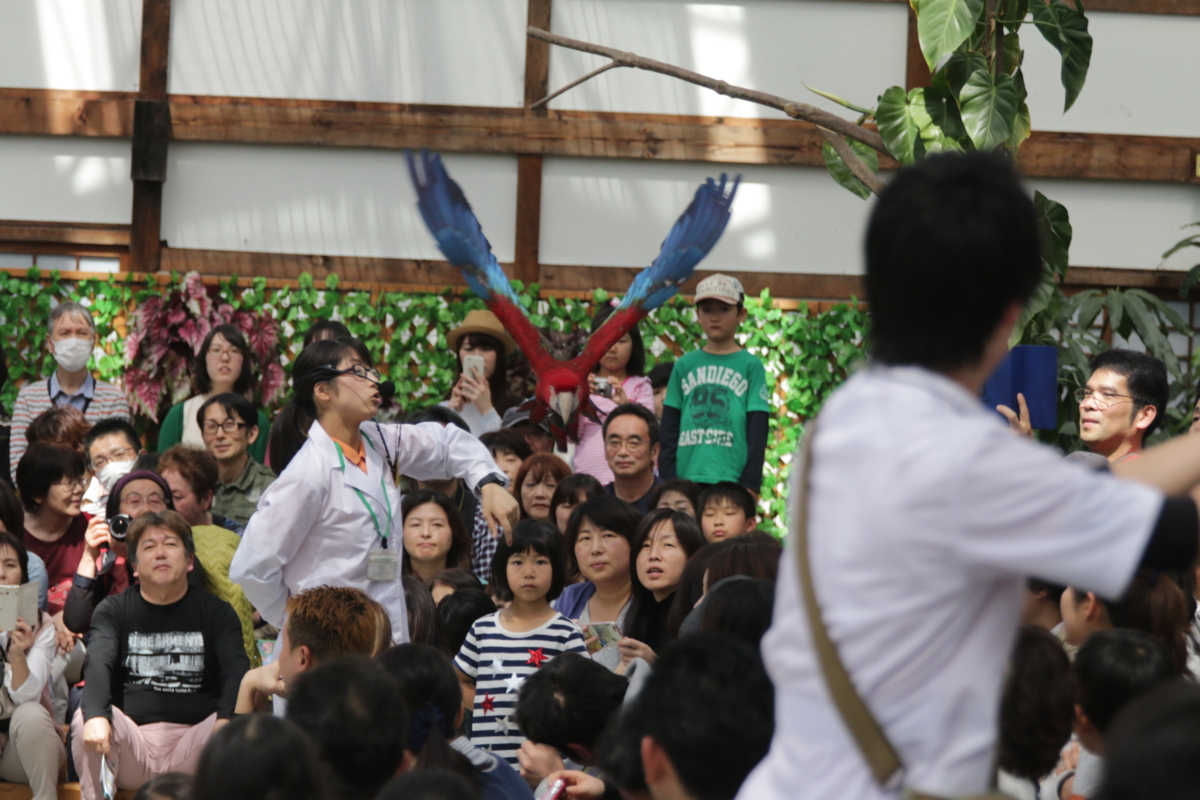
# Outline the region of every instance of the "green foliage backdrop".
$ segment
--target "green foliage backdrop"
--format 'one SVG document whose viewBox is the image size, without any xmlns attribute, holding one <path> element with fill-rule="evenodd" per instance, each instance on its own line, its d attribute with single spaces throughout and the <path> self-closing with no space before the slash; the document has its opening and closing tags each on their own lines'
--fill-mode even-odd
<svg viewBox="0 0 1200 800">
<path fill-rule="evenodd" d="M 288 374 L 306 328 L 318 319 L 340 319 L 368 348 L 378 365 L 396 385 L 400 406 L 389 409 L 392 416 L 444 399 L 453 381 L 456 361 L 447 344 L 447 335 L 472 309 L 484 307 L 477 297 L 446 291 L 434 294 L 340 290 L 335 276 L 319 286 L 305 273 L 294 288 L 269 289 L 262 277 L 240 286 L 233 280 L 219 284 L 217 296 L 235 308 L 272 315 L 281 325 L 281 362 Z M 803 429 L 802 423 L 816 414 L 823 402 L 863 357 L 868 314 L 856 304 L 842 304 L 814 313 L 806 306 L 784 310 L 764 291 L 760 297 L 747 299 L 748 318 L 741 337 L 743 344 L 763 361 L 774 388 L 775 406 L 761 504 L 769 531 L 778 532 L 785 511 L 784 490 L 788 465 Z M 52 305 L 70 298 L 90 307 L 97 325 L 101 348 L 92 364 L 99 378 L 121 385 L 125 365 L 124 336 L 131 313 L 143 299 L 179 290 L 183 276 L 176 275 L 146 284 L 113 279 L 67 282 L 55 272 L 42 275 L 35 269 L 21 276 L 0 271 L 0 323 L 11 379 L 0 394 L 0 401 L 10 410 L 19 384 L 46 376 L 55 366 L 45 351 L 45 319 Z M 597 304 L 610 300 L 608 294 L 600 289 L 588 300 L 541 297 L 537 286 L 515 286 L 534 323 L 565 351 L 582 341 Z M 673 360 L 703 344 L 703 336 L 690 305 L 678 297 L 640 323 L 650 365 Z M 152 435 L 154 425 L 146 418 L 138 424 Z"/>
</svg>

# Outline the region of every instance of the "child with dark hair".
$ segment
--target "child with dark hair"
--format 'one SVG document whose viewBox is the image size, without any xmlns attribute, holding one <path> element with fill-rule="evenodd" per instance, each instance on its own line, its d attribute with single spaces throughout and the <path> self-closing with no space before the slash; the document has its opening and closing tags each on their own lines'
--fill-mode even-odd
<svg viewBox="0 0 1200 800">
<path fill-rule="evenodd" d="M 700 505 L 701 486 L 691 481 L 683 479 L 675 479 L 659 485 L 650 496 L 649 505 L 650 509 L 663 508 L 669 508 L 689 514 L 694 517 L 699 517 Z"/>
<path fill-rule="evenodd" d="M 496 612 L 496 603 L 481 588 L 459 589 L 445 597 L 437 605 L 437 616 L 442 633 L 450 653 L 457 654 L 461 649 L 471 627 L 480 618 Z"/>
<path fill-rule="evenodd" d="M 754 529 L 757 517 L 754 498 L 749 491 L 739 484 L 731 482 L 722 482 L 704 488 L 700 494 L 697 510 L 706 541 L 713 542 L 745 535 Z"/>
<path fill-rule="evenodd" d="M 508 478 L 510 487 L 515 486 L 516 476 L 523 462 L 534 453 L 523 436 L 518 431 L 507 428 L 482 434 L 479 439 L 489 450 L 497 465 Z"/>
<path fill-rule="evenodd" d="M 745 642 L 757 650 L 772 620 L 775 585 L 773 581 L 739 575 L 735 575 L 712 584 L 712 588 L 706 593 L 700 629 L 716 631 L 728 634 Z"/>
<path fill-rule="evenodd" d="M 1200 781 L 1200 687 L 1190 682 L 1176 681 L 1152 689 L 1129 703 L 1116 717 L 1105 739 L 1105 776 L 1095 800 L 1194 800 Z"/>
<path fill-rule="evenodd" d="M 435 575 L 431 583 L 431 592 L 436 604 L 440 604 L 444 598 L 461 590 L 483 590 L 485 586 L 484 581 L 469 570 L 452 568 L 443 570 Z"/>
<path fill-rule="evenodd" d="M 168 783 L 192 788 L 190 794 L 167 793 L 161 788 L 147 794 L 147 798 L 169 798 L 176 800 L 314 800 L 323 797 L 321 781 L 316 766 L 316 754 L 307 736 L 292 721 L 267 714 L 245 714 L 237 717 L 225 727 L 215 733 L 201 755 L 193 784 L 191 776 L 176 772 L 162 776 L 152 783 Z"/>
<path fill-rule="evenodd" d="M 549 521 L 523 520 L 513 528 L 511 544 L 501 537 L 492 565 L 491 586 L 498 597 L 511 601 L 508 607 L 475 621 L 454 661 L 463 689 L 464 702 L 470 701 L 473 710 L 471 743 L 491 751 L 516 767 L 518 750 L 524 740 L 513 718 L 517 694 L 523 681 L 537 671 L 545 661 L 566 652 L 586 653 L 580 629 L 549 605 L 561 593 L 566 576 L 561 535 Z"/>
<path fill-rule="evenodd" d="M 559 483 L 550 501 L 550 519 L 555 522 L 559 531 L 565 535 L 569 519 L 573 510 L 587 500 L 605 495 L 604 487 L 594 476 L 584 473 L 576 473 L 569 476 Z"/>
<path fill-rule="evenodd" d="M 667 391 L 674 366 L 674 362 L 666 362 L 655 365 L 648 374 L 652 389 L 655 415 L 661 421 L 663 413 L 663 404 Z"/>
</svg>

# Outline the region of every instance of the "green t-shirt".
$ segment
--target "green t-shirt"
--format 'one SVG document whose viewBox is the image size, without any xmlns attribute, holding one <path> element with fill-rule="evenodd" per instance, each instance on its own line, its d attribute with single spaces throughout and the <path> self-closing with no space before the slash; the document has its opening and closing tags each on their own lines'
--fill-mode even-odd
<svg viewBox="0 0 1200 800">
<path fill-rule="evenodd" d="M 746 419 L 750 411 L 770 411 L 764 366 L 759 359 L 744 349 L 734 353 L 715 355 L 698 350 L 685 355 L 675 364 L 663 405 L 680 410 L 680 431 L 677 450 L 676 476 L 700 483 L 738 482 L 747 460 Z"/>
</svg>

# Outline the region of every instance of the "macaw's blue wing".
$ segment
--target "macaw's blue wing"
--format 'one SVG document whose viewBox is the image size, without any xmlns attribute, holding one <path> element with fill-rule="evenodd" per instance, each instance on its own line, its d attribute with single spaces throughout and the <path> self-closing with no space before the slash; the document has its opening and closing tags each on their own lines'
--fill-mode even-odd
<svg viewBox="0 0 1200 800">
<path fill-rule="evenodd" d="M 690 278 L 696 266 L 710 251 L 722 235 L 730 216 L 732 203 L 740 181 L 740 174 L 731 183 L 723 172 L 718 183 L 711 178 L 699 187 L 691 203 L 677 221 L 662 244 L 660 253 L 652 264 L 638 274 L 622 300 L 620 308 L 638 307 L 647 312 L 656 309 L 676 293 L 680 285 Z"/>
<path fill-rule="evenodd" d="M 418 197 L 418 207 L 426 224 L 448 261 L 461 270 L 470 288 L 485 302 L 500 300 L 495 295 L 508 299 L 521 308 L 520 303 L 493 253 L 480 225 L 459 185 L 447 174 L 439 155 L 423 150 L 418 153 L 406 152 L 406 159 L 413 185 Z"/>
</svg>

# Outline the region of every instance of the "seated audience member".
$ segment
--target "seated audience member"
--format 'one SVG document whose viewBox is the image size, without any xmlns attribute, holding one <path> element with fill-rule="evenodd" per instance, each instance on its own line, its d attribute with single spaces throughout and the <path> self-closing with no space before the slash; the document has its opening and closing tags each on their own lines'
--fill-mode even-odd
<svg viewBox="0 0 1200 800">
<path fill-rule="evenodd" d="M 1164 363 L 1150 355 L 1122 349 L 1113 349 L 1098 354 L 1091 359 L 1092 372 L 1085 387 L 1076 391 L 1080 414 L 1080 438 L 1089 450 L 1105 457 L 1113 464 L 1140 455 L 1148 438 L 1158 427 L 1164 416 L 1168 393 L 1168 374 Z"/>
<path fill-rule="evenodd" d="M 559 483 L 550 501 L 550 518 L 556 525 L 560 532 L 565 534 L 568 520 L 575 507 L 589 499 L 605 495 L 604 487 L 595 477 L 582 473 L 576 473 L 569 476 Z"/>
<path fill-rule="evenodd" d="M 316 754 L 310 740 L 289 720 L 270 715 L 258 714 L 237 717 L 231 723 L 215 733 L 201 755 L 192 784 L 190 800 L 321 800 L 325 797 L 316 767 Z"/>
<path fill-rule="evenodd" d="M 704 546 L 704 538 L 695 519 L 686 514 L 668 509 L 656 509 L 643 518 L 635 533 L 632 546 L 630 606 L 618 645 L 623 667 L 637 657 L 652 663 L 657 654 L 667 643 L 667 622 L 673 598 L 688 559 Z"/>
<path fill-rule="evenodd" d="M 69 405 L 48 408 L 32 420 L 26 430 L 27 443 L 43 442 L 64 445 L 82 453 L 86 450 L 84 444 L 91 427 L 81 410 Z"/>
<path fill-rule="evenodd" d="M 76 302 L 64 302 L 56 306 L 49 314 L 46 348 L 57 364 L 56 371 L 46 380 L 32 381 L 24 385 L 18 393 L 12 411 L 9 456 L 10 474 L 15 476 L 18 465 L 28 445 L 26 429 L 38 415 L 54 406 L 72 406 L 83 412 L 88 423 L 93 424 L 110 417 L 119 416 L 128 419 L 130 414 L 124 393 L 120 388 L 95 379 L 86 368 L 96 343 L 96 330 L 90 311 Z"/>
<path fill-rule="evenodd" d="M 436 604 L 428 587 L 416 575 L 406 574 L 402 576 L 407 618 L 408 641 L 431 646 L 440 649 L 446 649 L 439 623 Z"/>
<path fill-rule="evenodd" d="M 442 404 L 460 415 L 468 425 L 471 433 L 476 436 L 501 429 L 501 416 L 518 400 L 508 394 L 507 365 L 508 355 L 516 350 L 516 345 L 494 313 L 485 309 L 477 309 L 469 312 L 461 325 L 450 332 L 447 337 L 448 346 L 457 356 L 457 377 L 446 400 Z M 482 371 L 463 369 L 463 358 L 469 356 L 482 358 Z"/>
<path fill-rule="evenodd" d="M 389 782 L 380 793 L 377 800 L 478 800 L 478 795 L 471 783 L 462 776 L 452 771 L 443 769 L 430 769 L 407 772 Z"/>
<path fill-rule="evenodd" d="M 107 757 L 119 788 L 133 789 L 156 775 L 175 770 L 192 771 L 207 740 L 234 712 L 239 684 L 248 667 L 239 621 L 229 604 L 206 592 L 188 587 L 188 573 L 195 559 L 191 528 L 178 512 L 142 514 L 129 528 L 127 548 L 139 585 L 103 601 L 94 613 L 82 704 L 72 722 L 74 760 L 80 774 L 82 798 L 100 800 L 100 761 Z"/>
<path fill-rule="evenodd" d="M 653 413 L 641 405 L 626 403 L 615 408 L 605 420 L 602 429 L 605 455 L 614 479 L 604 487 L 608 494 L 630 503 L 643 515 L 650 511 L 650 500 L 654 491 L 662 482 L 654 472 L 659 450 L 659 427 Z"/>
<path fill-rule="evenodd" d="M 684 622 L 688 623 L 687 629 L 697 630 L 699 621 L 694 611 L 703 599 L 705 592 L 705 581 L 710 561 L 720 552 L 731 547 L 733 539 L 721 542 L 707 543 L 689 558 L 680 578 L 667 620 L 667 633 L 668 639 L 674 640 L 684 633 Z"/>
<path fill-rule="evenodd" d="M 449 568 L 469 570 L 471 566 L 472 540 L 463 525 L 461 516 L 445 494 L 424 489 L 404 494 L 401 505 L 403 540 L 403 572 L 415 575 L 428 586 L 437 575 Z"/>
<path fill-rule="evenodd" d="M 1071 673 L 1070 662 L 1057 638 L 1040 626 L 1027 624 L 1018 633 L 1000 706 L 998 751 L 999 790 L 1015 800 L 1037 800 L 1040 782 L 1047 777 L 1059 762 L 1060 752 L 1070 739 L 1074 714 L 1075 685 Z"/>
<path fill-rule="evenodd" d="M 95 479 L 84 494 L 83 511 L 92 516 L 104 516 L 108 496 L 119 479 L 132 470 L 137 457 L 144 452 L 141 440 L 136 430 L 128 420 L 122 417 L 112 417 L 98 422 L 88 433 L 84 441 L 84 450 Z"/>
<path fill-rule="evenodd" d="M 160 454 L 157 471 L 166 481 L 170 487 L 175 510 L 184 515 L 194 528 L 215 526 L 224 529 L 240 536 L 244 531 L 244 525 L 212 511 L 219 473 L 218 463 L 211 452 L 187 445 L 177 445 Z"/>
<path fill-rule="evenodd" d="M 773 581 L 739 575 L 735 575 L 716 582 L 705 595 L 700 629 L 726 633 L 747 643 L 757 650 L 772 620 L 775 585 Z"/>
<path fill-rule="evenodd" d="M 680 586 L 682 591 L 687 581 L 687 591 L 683 595 L 678 591 L 668 619 L 668 636 L 673 629 L 678 637 L 701 629 L 709 597 L 708 592 L 719 583 L 733 577 L 752 578 L 774 583 L 777 579 L 780 559 L 783 551 L 780 541 L 762 531 L 753 531 L 743 536 L 721 540 L 703 548 L 696 559 L 690 559 Z M 702 554 L 703 574 L 697 587 L 694 583 L 696 573 L 691 570 L 692 561 L 698 560 Z M 678 628 L 671 628 L 672 616 L 683 613 L 684 617 Z"/>
<path fill-rule="evenodd" d="M 1157 687 L 1133 700 L 1117 714 L 1105 736 L 1105 775 L 1095 800 L 1192 800 L 1200 783 L 1200 687 L 1193 683 L 1176 681 Z"/>
<path fill-rule="evenodd" d="M 344 323 L 334 320 L 318 320 L 307 329 L 302 340 L 302 350 L 315 342 L 339 338 L 352 338 L 352 334 Z"/>
<path fill-rule="evenodd" d="M 160 451 L 181 443 L 199 447 L 206 446 L 202 428 L 204 419 L 197 413 L 210 398 L 232 392 L 245 398 L 252 390 L 256 381 L 254 374 L 254 356 L 241 331 L 229 324 L 222 324 L 212 329 L 205 338 L 192 365 L 192 373 L 197 394 L 187 400 L 172 407 L 163 419 L 158 439 L 158 447 Z M 261 463 L 266 456 L 266 438 L 260 437 L 250 445 L 250 455 Z M 261 411 L 254 411 L 248 423 L 262 433 L 269 430 L 270 422 Z"/>
<path fill-rule="evenodd" d="M 740 485 L 732 482 L 722 482 L 705 488 L 700 495 L 698 511 L 703 532 L 707 541 L 713 542 L 745 535 L 754 529 L 757 517 L 754 498 L 749 491 Z"/>
<path fill-rule="evenodd" d="M 671 508 L 688 514 L 694 517 L 698 517 L 699 500 L 701 491 L 700 485 L 685 479 L 676 479 L 659 484 L 650 498 L 649 505 L 651 509 L 662 508 Z"/>
<path fill-rule="evenodd" d="M 193 778 L 190 774 L 179 772 L 171 772 L 157 777 L 143 784 L 133 796 L 133 800 L 193 800 L 192 788 L 193 784 Z"/>
<path fill-rule="evenodd" d="M 556 455 L 544 453 L 536 453 L 523 463 L 515 482 L 514 494 L 521 508 L 522 519 L 547 520 L 554 523 L 550 513 L 550 504 L 558 485 L 571 475 L 570 467 Z"/>
<path fill-rule="evenodd" d="M 7 728 L 7 738 L 0 761 L 0 778 L 11 782 L 29 784 L 34 800 L 56 800 L 59 769 L 65 763 L 66 753 L 56 727 L 48 689 L 56 653 L 56 630 L 49 614 L 39 611 L 38 618 L 28 620 L 18 616 L 15 629 L 0 633 L 0 648 L 4 652 L 7 665 L 1 690 L 5 706 L 11 706 L 11 716 L 3 722 Z M 0 585 L 18 586 L 29 582 L 27 552 L 17 533 L 0 532 Z"/>
<path fill-rule="evenodd" d="M 496 612 L 496 605 L 493 599 L 480 589 L 461 589 L 443 598 L 437 605 L 437 614 L 439 626 L 449 652 L 456 654 L 460 651 L 472 625 L 483 617 Z"/>
<path fill-rule="evenodd" d="M 335 800 L 373 800 L 387 782 L 406 768 L 406 752 L 411 732 L 410 715 L 398 685 L 380 664 L 366 657 L 356 656 L 331 661 L 299 677 L 288 694 L 287 718 L 296 724 L 313 742 L 325 777 L 326 797 Z"/>
<path fill-rule="evenodd" d="M 511 429 L 504 429 L 483 434 L 478 438 L 488 449 L 500 470 L 509 478 L 509 486 L 510 490 L 514 487 L 517 474 L 523 462 L 533 454 L 529 446 L 522 435 Z"/>
<path fill-rule="evenodd" d="M 1082 746 L 1074 776 L 1068 779 L 1060 789 L 1060 797 L 1091 799 L 1098 792 L 1103 774 L 1103 759 L 1105 752 L 1105 734 L 1116 715 L 1127 703 L 1157 686 L 1169 682 L 1178 675 L 1165 648 L 1153 637 L 1143 631 L 1119 630 L 1097 632 L 1080 647 L 1073 665 L 1078 691 L 1075 713 L 1075 732 Z"/>
<path fill-rule="evenodd" d="M 61 625 L 62 612 L 75 572 L 86 549 L 85 535 L 89 528 L 89 520 L 80 510 L 86 479 L 86 461 L 76 450 L 60 445 L 38 443 L 29 447 L 16 469 L 17 485 L 25 511 L 23 540 L 29 551 L 39 556 L 47 567 L 49 582 L 48 611 L 56 617 L 56 624 Z"/>
<path fill-rule="evenodd" d="M 663 412 L 663 402 L 665 398 L 674 366 L 674 362 L 668 362 L 655 365 L 648 374 L 651 385 L 655 416 L 661 421 Z"/>
<path fill-rule="evenodd" d="M 1027 580 L 1022 622 L 1027 625 L 1036 625 L 1052 632 L 1057 632 L 1063 621 L 1061 610 L 1061 598 L 1066 587 L 1031 578 Z"/>
<path fill-rule="evenodd" d="M 0 531 L 10 533 L 22 539 L 24 528 L 24 509 L 17 494 L 6 481 L 0 480 Z M 26 549 L 28 581 L 39 583 L 39 609 L 47 610 L 49 579 L 45 564 L 41 558 Z"/>
<path fill-rule="evenodd" d="M 287 602 L 287 616 L 276 647 L 277 658 L 269 664 L 248 671 L 241 680 L 234 713 L 245 714 L 265 710 L 267 701 L 275 695 L 287 692 L 298 676 L 310 671 L 322 664 L 350 655 L 372 656 L 376 645 L 376 613 L 373 603 L 365 593 L 353 588 L 320 586 L 292 595 Z"/>
<path fill-rule="evenodd" d="M 473 746 L 466 737 L 456 735 L 464 714 L 461 689 L 450 659 L 438 649 L 418 644 L 401 644 L 380 655 L 377 659 L 397 682 L 409 709 L 412 723 L 407 749 L 415 759 L 409 771 L 448 770 L 462 776 L 478 789 L 477 795 L 483 800 L 531 800 L 532 795 L 515 771 L 494 754 Z"/>
<path fill-rule="evenodd" d="M 517 724 L 527 739 L 518 754 L 521 776 L 534 787 L 552 773 L 564 769 L 564 756 L 585 767 L 596 764 L 598 744 L 610 721 L 620 710 L 628 685 L 627 680 L 585 657 L 569 654 L 556 659 L 525 681 L 520 690 L 516 708 Z"/>
<path fill-rule="evenodd" d="M 550 602 L 559 596 L 566 578 L 561 536 L 550 522 L 524 519 L 514 527 L 511 544 L 501 537 L 494 560 L 490 586 L 501 599 L 510 601 L 508 607 L 475 621 L 454 662 L 463 691 L 463 704 L 472 708 L 472 743 L 490 751 L 517 767 L 516 753 L 523 741 L 513 716 L 519 686 L 548 660 L 567 652 L 587 653 L 578 627 L 551 607 Z"/>
<path fill-rule="evenodd" d="M 587 500 L 573 512 L 566 528 L 564 543 L 569 574 L 579 574 L 584 581 L 566 587 L 554 605 L 557 610 L 576 622 L 587 632 L 587 626 L 596 623 L 615 623 L 618 630 L 624 630 L 631 597 L 631 568 L 632 543 L 642 516 L 631 505 L 614 497 L 603 496 Z M 620 655 L 615 642 L 601 643 L 588 633 L 585 640 L 593 659 L 614 671 L 620 665 Z"/>
<path fill-rule="evenodd" d="M 204 446 L 216 459 L 218 471 L 211 508 L 218 514 L 232 520 L 243 528 L 257 508 L 258 501 L 262 494 L 275 480 L 275 473 L 257 460 L 252 449 L 264 429 L 257 426 L 257 413 L 251 403 L 241 394 L 227 393 L 208 398 L 200 407 L 197 414 Z"/>
<path fill-rule="evenodd" d="M 446 569 L 434 576 L 430 586 L 432 595 L 436 603 L 440 604 L 444 598 L 460 590 L 470 589 L 483 590 L 485 585 L 479 576 L 466 569 Z"/>
<path fill-rule="evenodd" d="M 551 454 L 555 452 L 556 444 L 550 430 L 548 421 L 544 419 L 538 423 L 530 422 L 531 410 L 522 408 L 522 404 L 517 404 L 509 408 L 502 417 L 501 430 L 513 430 L 524 439 L 532 454 Z"/>
</svg>

